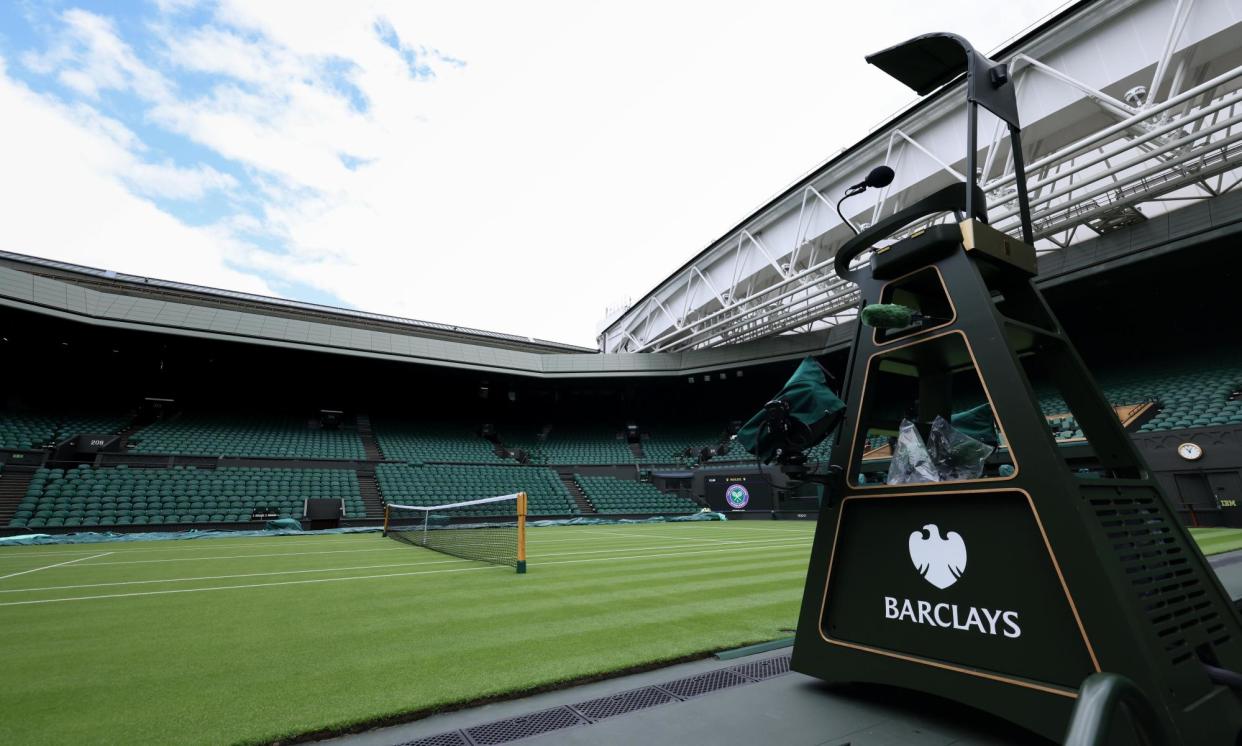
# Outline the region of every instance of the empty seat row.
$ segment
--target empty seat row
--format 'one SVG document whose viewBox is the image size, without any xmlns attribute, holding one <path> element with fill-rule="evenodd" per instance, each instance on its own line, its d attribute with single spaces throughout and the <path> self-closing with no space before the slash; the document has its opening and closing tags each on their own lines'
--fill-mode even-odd
<svg viewBox="0 0 1242 746">
<path fill-rule="evenodd" d="M 722 429 L 708 426 L 672 426 L 665 428 L 657 428 L 643 434 L 641 441 L 644 461 L 650 463 L 670 463 L 690 466 L 698 462 L 698 454 L 703 448 L 714 447 L 721 443 L 724 436 Z"/>
<path fill-rule="evenodd" d="M 649 514 L 682 514 L 695 512 L 698 508 L 692 501 L 675 495 L 662 492 L 652 484 L 606 476 L 591 476 L 575 474 L 574 478 L 598 512 L 608 514 L 642 513 Z"/>
<path fill-rule="evenodd" d="M 420 423 L 383 420 L 375 422 L 374 431 L 376 440 L 385 458 L 415 462 L 503 463 L 509 460 L 495 454 L 495 445 L 464 426 L 438 423 Z"/>
<path fill-rule="evenodd" d="M 529 453 L 533 462 L 547 464 L 611 464 L 634 463 L 636 459 L 630 445 L 618 429 L 605 426 L 592 427 L 582 426 L 561 426 L 557 425 L 542 434 L 514 432 L 509 428 L 504 433 L 504 442 L 508 445 L 524 449 Z"/>
<path fill-rule="evenodd" d="M 524 492 L 528 495 L 528 513 L 532 515 L 567 515 L 576 511 L 567 489 L 553 470 L 531 466 L 467 466 L 395 464 L 385 463 L 377 466 L 376 476 L 384 500 L 389 503 L 428 506 L 440 505 Z M 458 510 L 463 514 L 512 514 L 516 508 L 511 502 L 492 505 L 484 505 Z"/>
<path fill-rule="evenodd" d="M 290 417 L 273 417 L 261 418 L 194 415 L 183 415 L 172 419 L 153 423 L 130 436 L 131 451 L 136 453 L 214 456 L 241 456 L 278 458 L 343 459 L 352 460 L 365 458 L 365 449 L 355 429 L 325 429 L 316 422 Z"/>
<path fill-rule="evenodd" d="M 225 467 L 214 469 L 184 467 L 132 469 L 125 466 L 98 468 L 83 466 L 71 470 L 37 469 L 10 524 L 29 527 L 136 525 L 170 523 L 212 523 L 249 521 L 255 510 L 261 508 L 284 517 L 300 517 L 305 499 L 330 499 L 343 501 L 347 518 L 360 518 L 366 515 L 354 471 L 346 469 L 294 469 Z"/>
<path fill-rule="evenodd" d="M 128 415 L 117 413 L 104 414 L 43 412 L 34 413 L 0 412 L 0 448 L 25 449 L 38 449 L 60 442 L 67 438 L 82 434 L 112 435 L 118 432 L 131 419 Z"/>
</svg>

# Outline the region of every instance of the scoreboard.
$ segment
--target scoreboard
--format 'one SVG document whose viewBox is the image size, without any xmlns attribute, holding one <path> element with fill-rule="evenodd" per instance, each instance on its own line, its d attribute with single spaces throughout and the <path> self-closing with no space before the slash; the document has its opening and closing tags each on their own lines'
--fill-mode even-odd
<svg viewBox="0 0 1242 746">
<path fill-rule="evenodd" d="M 705 489 L 705 497 L 711 509 L 722 513 L 758 511 L 767 512 L 773 510 L 773 490 L 769 476 L 761 472 L 741 470 L 737 473 L 722 472 L 706 476 L 704 483 Z"/>
</svg>

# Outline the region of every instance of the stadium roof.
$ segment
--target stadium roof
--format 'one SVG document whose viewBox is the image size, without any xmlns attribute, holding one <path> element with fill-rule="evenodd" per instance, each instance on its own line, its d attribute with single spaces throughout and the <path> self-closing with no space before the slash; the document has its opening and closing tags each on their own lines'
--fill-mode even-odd
<svg viewBox="0 0 1242 746">
<path fill-rule="evenodd" d="M 788 360 L 845 349 L 853 342 L 854 321 L 797 335 L 774 335 L 739 344 L 676 351 L 610 354 L 523 338 L 212 289 L 133 276 L 119 276 L 98 270 L 0 252 L 0 307 L 103 327 L 208 339 L 547 379 L 695 375 Z M 1039 285 L 1058 284 L 1215 239 L 1242 236 L 1242 189 L 1110 232 L 1078 245 L 1073 252 L 1050 252 L 1039 258 Z"/>
<path fill-rule="evenodd" d="M 516 336 L 216 289 L 113 272 L 0 251 L 0 306 L 105 327 L 177 335 L 535 377 L 662 376 L 704 372 L 802 357 L 849 338 L 844 332 L 770 341 L 724 352 L 605 355 L 595 350 Z"/>
<path fill-rule="evenodd" d="M 1018 93 L 1037 250 L 1042 254 L 1078 251 L 1082 242 L 1234 189 L 1241 182 L 1242 122 L 1242 19 L 1231 0 L 1093 0 L 1072 5 L 992 54 L 1009 65 Z M 618 316 L 610 319 L 599 339 L 603 352 L 673 351 L 717 347 L 826 328 L 854 319 L 858 298 L 855 286 L 836 276 L 831 263 L 837 247 L 852 234 L 833 209 L 837 196 L 881 162 L 893 167 L 898 177 L 890 186 L 850 201 L 846 215 L 853 223 L 871 223 L 954 181 L 962 181 L 965 158 L 965 118 L 958 80 L 908 107 L 754 211 Z M 1012 158 L 996 119 L 986 114 L 979 121 L 981 180 L 993 225 L 1009 232 L 1017 229 Z"/>
<path fill-rule="evenodd" d="M 54 277 L 73 284 L 128 296 L 168 300 L 188 300 L 198 305 L 213 304 L 233 310 L 252 309 L 263 314 L 322 321 L 364 328 L 389 330 L 398 329 L 403 333 L 430 338 L 451 340 L 502 348 L 555 354 L 596 352 L 591 348 L 448 324 L 406 318 L 221 289 L 117 272 L 9 252 L 0 251 L 0 263 L 43 277 Z"/>
</svg>

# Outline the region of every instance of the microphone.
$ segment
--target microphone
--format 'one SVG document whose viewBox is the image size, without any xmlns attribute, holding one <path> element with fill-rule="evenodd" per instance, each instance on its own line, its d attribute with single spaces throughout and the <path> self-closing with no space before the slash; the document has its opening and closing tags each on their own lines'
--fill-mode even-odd
<svg viewBox="0 0 1242 746">
<path fill-rule="evenodd" d="M 860 320 L 863 325 L 880 329 L 901 329 L 909 326 L 916 322 L 937 321 L 947 321 L 948 319 L 926 316 L 920 312 L 906 306 L 898 304 L 871 304 L 864 307 L 860 315 Z"/>
<path fill-rule="evenodd" d="M 881 165 L 872 169 L 864 180 L 847 188 L 843 196 L 836 206 L 837 212 L 843 223 L 857 235 L 858 231 L 850 221 L 846 219 L 841 211 L 841 205 L 845 199 L 860 193 L 869 188 L 883 188 L 892 183 L 895 175 L 893 169 L 885 165 Z"/>
<path fill-rule="evenodd" d="M 870 327 L 884 329 L 900 329 L 908 326 L 914 321 L 915 311 L 907 306 L 896 304 L 871 304 L 863 308 L 860 317 L 862 324 Z"/>
<path fill-rule="evenodd" d="M 871 170 L 867 176 L 863 181 L 848 188 L 847 191 L 857 190 L 857 192 L 861 192 L 868 188 L 882 188 L 891 184 L 895 176 L 893 169 L 885 165 L 881 165 Z"/>
</svg>

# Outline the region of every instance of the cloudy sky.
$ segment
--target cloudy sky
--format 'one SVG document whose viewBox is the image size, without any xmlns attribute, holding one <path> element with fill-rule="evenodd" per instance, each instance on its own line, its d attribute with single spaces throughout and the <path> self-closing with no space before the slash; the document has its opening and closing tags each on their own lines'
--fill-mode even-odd
<svg viewBox="0 0 1242 746">
<path fill-rule="evenodd" d="M 989 51 L 1062 4 L 1062 0 L 871 0 L 864 2 L 596 2 L 267 1 L 247 0 L 85 3 L 14 0 L 0 5 L 0 249 L 137 274 L 591 345 L 607 308 L 640 296 L 753 209 L 912 99 L 912 94 L 863 62 L 863 55 L 922 32 L 952 29 Z"/>
</svg>

